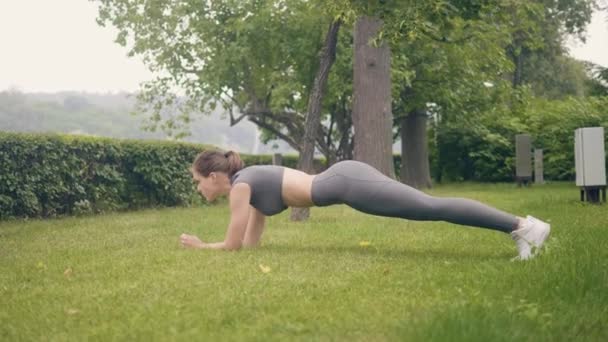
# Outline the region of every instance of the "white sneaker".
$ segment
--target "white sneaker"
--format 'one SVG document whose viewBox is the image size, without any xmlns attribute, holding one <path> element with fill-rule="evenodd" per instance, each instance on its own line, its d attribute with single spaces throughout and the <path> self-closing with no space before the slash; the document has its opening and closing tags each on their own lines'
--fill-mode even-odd
<svg viewBox="0 0 608 342">
<path fill-rule="evenodd" d="M 511 259 L 511 261 L 522 260 L 526 260 L 532 257 L 530 245 L 523 239 L 518 235 L 512 233 L 511 234 L 513 240 L 515 241 L 518 252 L 519 255 Z"/>
<path fill-rule="evenodd" d="M 511 236 L 516 243 L 517 249 L 518 247 L 519 256 L 513 259 L 520 260 L 526 260 L 536 256 L 539 252 L 543 244 L 549 235 L 550 231 L 550 225 L 547 223 L 528 215 L 519 229 L 511 232 Z"/>
</svg>

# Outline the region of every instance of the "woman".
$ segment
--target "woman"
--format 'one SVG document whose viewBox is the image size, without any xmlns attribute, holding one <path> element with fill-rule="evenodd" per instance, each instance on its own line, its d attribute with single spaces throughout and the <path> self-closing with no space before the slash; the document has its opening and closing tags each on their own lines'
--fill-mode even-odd
<svg viewBox="0 0 608 342">
<path fill-rule="evenodd" d="M 440 198 L 431 196 L 390 178 L 365 163 L 349 160 L 338 162 L 320 174 L 312 175 L 287 167 L 271 165 L 254 165 L 245 168 L 238 154 L 234 151 L 224 152 L 211 150 L 202 152 L 196 157 L 191 171 L 198 190 L 209 202 L 221 195 L 229 195 L 231 218 L 224 241 L 216 243 L 205 243 L 195 236 L 182 233 L 180 240 L 184 247 L 234 250 L 258 245 L 264 229 L 265 217 L 278 214 L 290 206 L 299 207 L 324 206 L 343 203 L 359 211 L 374 215 L 403 218 L 413 220 L 441 220 L 453 223 L 492 229 L 511 234 L 520 254 L 514 259 L 525 260 L 535 256 L 550 233 L 550 225 L 531 216 L 524 219 L 499 210 L 476 201 L 462 198 Z"/>
</svg>

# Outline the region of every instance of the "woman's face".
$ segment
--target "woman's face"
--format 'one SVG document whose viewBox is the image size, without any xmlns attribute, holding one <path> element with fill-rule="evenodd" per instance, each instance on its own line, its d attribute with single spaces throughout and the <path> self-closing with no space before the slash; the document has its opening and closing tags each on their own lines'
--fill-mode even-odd
<svg viewBox="0 0 608 342">
<path fill-rule="evenodd" d="M 196 185 L 198 192 L 205 197 L 207 201 L 212 201 L 216 199 L 220 194 L 221 186 L 220 188 L 218 173 L 214 172 L 211 172 L 208 177 L 204 177 L 197 172 L 193 170 L 193 179 Z"/>
</svg>

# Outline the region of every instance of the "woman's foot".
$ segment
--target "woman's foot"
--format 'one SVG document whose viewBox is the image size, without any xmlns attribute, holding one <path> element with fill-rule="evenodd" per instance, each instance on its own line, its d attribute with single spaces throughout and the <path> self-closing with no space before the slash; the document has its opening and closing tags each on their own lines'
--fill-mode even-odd
<svg viewBox="0 0 608 342">
<path fill-rule="evenodd" d="M 542 246 L 550 233 L 550 225 L 547 223 L 528 215 L 526 219 L 522 219 L 518 228 L 510 233 L 518 249 L 519 255 L 513 259 L 517 260 L 527 260 L 532 258 L 538 254 Z"/>
</svg>

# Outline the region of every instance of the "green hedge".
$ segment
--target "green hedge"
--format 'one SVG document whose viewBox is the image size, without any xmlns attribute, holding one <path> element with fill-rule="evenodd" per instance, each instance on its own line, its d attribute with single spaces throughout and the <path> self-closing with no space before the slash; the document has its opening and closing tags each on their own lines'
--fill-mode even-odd
<svg viewBox="0 0 608 342">
<path fill-rule="evenodd" d="M 15 217 L 48 217 L 86 213 L 93 213 L 149 207 L 190 205 L 203 203 L 203 199 L 195 192 L 189 171 L 192 161 L 199 152 L 213 146 L 160 141 L 121 140 L 95 137 L 43 134 L 0 133 L 0 215 L 0 219 Z M 271 155 L 241 155 L 246 165 L 269 164 L 273 161 Z M 283 156 L 283 164 L 293 168 L 297 163 L 297 156 Z"/>
</svg>

